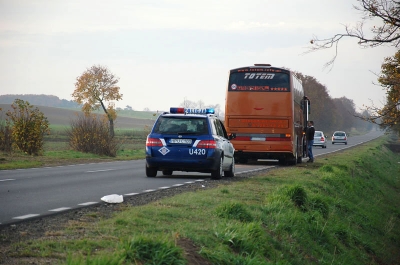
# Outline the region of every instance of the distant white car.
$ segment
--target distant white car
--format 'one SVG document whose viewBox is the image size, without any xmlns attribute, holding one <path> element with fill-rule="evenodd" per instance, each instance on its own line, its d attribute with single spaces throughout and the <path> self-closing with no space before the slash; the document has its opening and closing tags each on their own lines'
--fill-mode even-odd
<svg viewBox="0 0 400 265">
<path fill-rule="evenodd" d="M 322 148 L 326 148 L 327 146 L 326 144 L 327 140 L 323 132 L 324 131 L 315 131 L 314 138 L 314 142 L 313 146 L 321 146 Z"/>
<path fill-rule="evenodd" d="M 347 145 L 348 136 L 347 136 L 346 132 L 342 131 L 335 131 L 332 136 L 332 144 L 339 143 L 345 143 L 343 144 Z"/>
</svg>

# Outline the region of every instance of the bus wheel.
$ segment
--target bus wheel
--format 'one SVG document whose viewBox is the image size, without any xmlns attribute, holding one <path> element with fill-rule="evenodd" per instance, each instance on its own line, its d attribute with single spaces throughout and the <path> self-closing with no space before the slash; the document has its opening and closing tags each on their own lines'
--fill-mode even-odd
<svg viewBox="0 0 400 265">
<path fill-rule="evenodd" d="M 242 164 L 247 164 L 248 163 L 248 159 L 246 158 L 240 158 L 239 157 L 238 162 Z"/>
<path fill-rule="evenodd" d="M 279 158 L 278 163 L 280 165 L 287 165 L 287 161 L 286 158 Z"/>
<path fill-rule="evenodd" d="M 289 160 L 289 164 L 292 165 L 296 166 L 294 165 L 296 165 L 298 161 L 298 157 L 297 152 L 295 156 L 296 157 L 294 157 Z"/>
<path fill-rule="evenodd" d="M 300 156 L 301 157 L 297 157 L 297 163 L 300 163 L 298 164 L 302 163 L 302 157 Z"/>
</svg>

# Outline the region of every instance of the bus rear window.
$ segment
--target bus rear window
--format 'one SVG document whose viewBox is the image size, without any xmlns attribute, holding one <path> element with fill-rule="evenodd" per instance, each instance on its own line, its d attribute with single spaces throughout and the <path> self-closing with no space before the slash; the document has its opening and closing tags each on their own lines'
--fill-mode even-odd
<svg viewBox="0 0 400 265">
<path fill-rule="evenodd" d="M 289 74 L 285 73 L 257 72 L 234 72 L 230 74 L 228 91 L 243 91 L 266 92 L 290 92 L 290 87 Z"/>
</svg>

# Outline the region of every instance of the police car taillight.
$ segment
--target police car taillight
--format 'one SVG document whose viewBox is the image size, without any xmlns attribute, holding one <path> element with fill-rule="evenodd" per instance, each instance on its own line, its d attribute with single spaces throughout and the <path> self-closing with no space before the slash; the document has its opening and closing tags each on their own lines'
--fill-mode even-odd
<svg viewBox="0 0 400 265">
<path fill-rule="evenodd" d="M 170 109 L 170 113 L 177 114 L 215 114 L 215 110 L 212 108 L 204 108 L 200 109 L 194 108 L 179 108 L 171 107 Z"/>
<path fill-rule="evenodd" d="M 147 138 L 146 142 L 146 146 L 148 147 L 163 146 L 163 145 L 160 139 L 156 138 Z"/>
<path fill-rule="evenodd" d="M 217 146 L 217 144 L 215 140 L 201 140 L 197 145 L 196 147 L 199 148 L 211 149 L 215 149 Z"/>
</svg>

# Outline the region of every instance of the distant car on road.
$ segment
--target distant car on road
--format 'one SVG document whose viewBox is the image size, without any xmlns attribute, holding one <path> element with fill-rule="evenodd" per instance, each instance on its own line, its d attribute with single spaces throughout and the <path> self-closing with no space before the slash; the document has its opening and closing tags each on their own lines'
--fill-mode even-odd
<svg viewBox="0 0 400 265">
<path fill-rule="evenodd" d="M 326 145 L 327 139 L 324 133 L 322 132 L 324 131 L 315 131 L 314 138 L 314 142 L 313 146 L 322 146 L 320 147 L 325 148 L 328 146 Z"/>
<path fill-rule="evenodd" d="M 172 175 L 173 171 L 211 173 L 211 179 L 221 179 L 222 175 L 226 177 L 234 177 L 235 171 L 234 148 L 228 137 L 226 130 L 222 122 L 214 113 L 214 109 L 199 109 L 171 108 L 169 112 L 165 112 L 159 116 L 147 138 L 146 145 L 146 173 L 147 177 L 156 177 L 157 171 L 161 171 L 164 176 Z"/>
<path fill-rule="evenodd" d="M 332 136 L 332 144 L 339 143 L 345 143 L 343 144 L 347 145 L 348 136 L 347 136 L 346 132 L 342 131 L 335 131 Z"/>
</svg>

